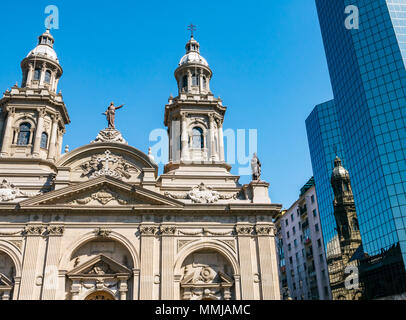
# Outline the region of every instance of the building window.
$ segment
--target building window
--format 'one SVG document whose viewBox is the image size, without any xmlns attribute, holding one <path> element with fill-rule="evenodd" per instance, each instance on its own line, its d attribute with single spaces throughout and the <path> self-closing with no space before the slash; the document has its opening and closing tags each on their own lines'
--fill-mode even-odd
<svg viewBox="0 0 406 320">
<path fill-rule="evenodd" d="M 291 221 L 294 221 L 294 216 L 295 215 L 291 214 Z"/>
<path fill-rule="evenodd" d="M 315 224 L 315 231 L 318 232 L 319 230 L 319 225 L 317 224 Z"/>
<path fill-rule="evenodd" d="M 47 149 L 48 139 L 48 134 L 45 132 L 43 132 L 41 136 L 41 140 L 40 147 L 46 149 Z"/>
<path fill-rule="evenodd" d="M 318 247 L 321 247 L 321 239 L 318 239 L 317 242 Z"/>
<path fill-rule="evenodd" d="M 192 148 L 201 149 L 203 149 L 204 148 L 204 144 L 203 131 L 200 127 L 194 127 L 192 131 Z"/>
<path fill-rule="evenodd" d="M 198 86 L 199 84 L 199 75 L 195 74 L 192 74 L 192 86 Z"/>
<path fill-rule="evenodd" d="M 291 251 L 291 244 L 289 242 L 288 247 L 288 251 Z"/>
<path fill-rule="evenodd" d="M 285 225 L 288 226 L 288 220 L 286 218 L 285 222 Z"/>
<path fill-rule="evenodd" d="M 49 84 L 51 80 L 51 72 L 48 70 L 47 69 L 45 73 L 45 77 L 44 81 Z"/>
<path fill-rule="evenodd" d="M 18 145 L 28 145 L 30 140 L 31 129 L 31 125 L 28 123 L 22 123 L 19 128 L 19 130 L 17 142 Z"/>
<path fill-rule="evenodd" d="M 294 246 L 297 247 L 297 239 L 294 239 Z"/>
<path fill-rule="evenodd" d="M 288 230 L 287 232 L 287 236 L 288 240 L 290 238 L 290 234 Z"/>
<path fill-rule="evenodd" d="M 34 75 L 34 80 L 40 80 L 41 70 L 42 69 L 38 68 L 36 70 L 35 68 Z"/>
<path fill-rule="evenodd" d="M 184 77 L 183 75 L 182 84 L 182 88 L 186 88 L 188 85 L 188 78 L 186 74 Z"/>
<path fill-rule="evenodd" d="M 292 229 L 293 235 L 297 234 L 296 233 L 296 230 L 294 225 Z"/>
<path fill-rule="evenodd" d="M 315 202 L 315 198 L 313 194 L 311 197 L 311 203 L 314 203 Z"/>
<path fill-rule="evenodd" d="M 316 217 L 317 216 L 317 212 L 315 208 L 313 211 L 313 216 Z"/>
</svg>

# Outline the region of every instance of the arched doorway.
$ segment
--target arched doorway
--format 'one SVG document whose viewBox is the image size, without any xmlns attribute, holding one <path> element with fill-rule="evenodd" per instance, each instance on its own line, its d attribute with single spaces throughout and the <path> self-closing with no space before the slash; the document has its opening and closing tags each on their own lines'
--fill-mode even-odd
<svg viewBox="0 0 406 320">
<path fill-rule="evenodd" d="M 108 292 L 104 291 L 97 291 L 88 295 L 85 299 L 86 300 L 116 300 L 112 294 Z"/>
</svg>

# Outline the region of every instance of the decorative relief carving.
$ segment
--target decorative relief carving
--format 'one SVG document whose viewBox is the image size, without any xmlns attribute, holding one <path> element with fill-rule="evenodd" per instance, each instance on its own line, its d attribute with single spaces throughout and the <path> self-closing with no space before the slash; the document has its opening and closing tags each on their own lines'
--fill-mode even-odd
<svg viewBox="0 0 406 320">
<path fill-rule="evenodd" d="M 94 232 L 97 235 L 95 236 L 102 237 L 109 237 L 109 235 L 110 235 L 112 231 L 111 230 L 99 227 L 100 228 L 95 229 Z"/>
<path fill-rule="evenodd" d="M 234 250 L 236 249 L 235 244 L 235 240 L 223 240 L 221 241 L 225 243 L 232 248 Z"/>
<path fill-rule="evenodd" d="M 95 178 L 101 176 L 110 176 L 119 179 L 127 178 L 127 179 L 131 178 L 130 171 L 136 171 L 134 167 L 129 164 L 120 156 L 112 155 L 111 151 L 106 150 L 104 154 L 97 155 L 93 155 L 89 161 L 85 163 L 80 166 L 82 170 L 82 177 L 86 176 L 90 178 Z"/>
<path fill-rule="evenodd" d="M 161 226 L 160 229 L 161 234 L 166 235 L 174 235 L 176 231 L 176 227 L 174 226 Z"/>
<path fill-rule="evenodd" d="M 43 226 L 32 225 L 25 227 L 24 231 L 25 235 L 30 235 L 28 236 L 35 235 L 42 235 L 42 234 L 45 229 L 45 227 Z"/>
<path fill-rule="evenodd" d="M 47 229 L 48 235 L 57 236 L 62 236 L 64 232 L 64 227 L 62 226 L 48 226 Z"/>
<path fill-rule="evenodd" d="M 177 245 L 178 243 L 178 251 L 180 251 L 183 247 L 189 243 L 195 241 L 193 240 L 178 240 Z"/>
<path fill-rule="evenodd" d="M 199 185 L 194 187 L 188 192 L 181 193 L 177 193 L 165 192 L 166 196 L 176 199 L 190 199 L 194 203 L 214 203 L 220 200 L 224 200 L 235 199 L 237 198 L 238 193 L 228 194 L 221 194 L 212 188 L 207 186 L 203 182 Z"/>
<path fill-rule="evenodd" d="M 95 140 L 91 141 L 91 143 L 113 143 L 111 142 L 119 143 L 128 144 L 124 138 L 123 138 L 121 132 L 113 128 L 106 128 L 102 130 L 101 130 L 97 136 Z"/>
<path fill-rule="evenodd" d="M 237 234 L 240 235 L 251 235 L 253 231 L 253 227 L 251 226 L 236 226 L 235 229 Z"/>
<path fill-rule="evenodd" d="M 274 227 L 270 226 L 256 226 L 255 228 L 257 235 L 273 235 L 274 233 Z"/>
<path fill-rule="evenodd" d="M 87 204 L 93 200 L 97 201 L 98 202 L 103 205 L 105 205 L 110 202 L 114 200 L 115 200 L 121 205 L 126 205 L 130 203 L 131 203 L 131 201 L 127 199 L 125 199 L 119 194 L 113 191 L 110 188 L 106 187 L 101 188 L 101 189 L 94 193 L 89 196 L 79 199 L 75 199 L 70 202 L 70 204 L 78 204 L 83 205 Z"/>
<path fill-rule="evenodd" d="M 232 229 L 231 231 L 219 232 L 213 231 L 203 228 L 203 232 L 206 234 L 217 236 L 233 235 L 232 234 L 234 233 Z"/>
<path fill-rule="evenodd" d="M 20 234 L 24 232 L 24 230 L 18 230 L 20 231 L 10 232 L 0 232 L 0 236 L 9 236 L 16 235 Z"/>
<path fill-rule="evenodd" d="M 155 235 L 159 232 L 159 228 L 156 226 L 140 226 L 139 229 L 141 234 L 144 235 Z"/>
<path fill-rule="evenodd" d="M 9 183 L 6 179 L 2 179 L 4 180 L 0 183 L 0 201 L 9 201 L 17 199 L 15 198 L 30 197 L 35 196 L 41 194 L 41 192 L 35 193 L 29 193 L 22 191 L 13 184 Z"/>
</svg>

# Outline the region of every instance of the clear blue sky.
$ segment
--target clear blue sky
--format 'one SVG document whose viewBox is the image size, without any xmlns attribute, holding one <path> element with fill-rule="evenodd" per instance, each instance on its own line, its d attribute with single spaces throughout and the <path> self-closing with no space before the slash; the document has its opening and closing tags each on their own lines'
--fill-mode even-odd
<svg viewBox="0 0 406 320">
<path fill-rule="evenodd" d="M 194 36 L 201 43 L 201 53 L 208 61 L 214 73 L 211 88 L 215 96 L 220 96 L 228 108 L 224 128 L 243 129 L 258 129 L 258 154 L 262 164 L 263 179 L 271 183 L 270 194 L 272 201 L 288 207 L 297 199 L 300 188 L 312 175 L 305 125 L 305 120 L 315 105 L 333 98 L 314 0 L 207 1 L 101 1 L 25 1 L 2 3 L 0 26 L 2 44 L 0 54 L 2 65 L 0 76 L 0 88 L 2 92 L 21 80 L 20 62 L 36 44 L 37 36 L 44 31 L 45 7 L 51 3 L 59 7 L 59 30 L 51 30 L 56 40 L 55 47 L 64 71 L 59 87 L 62 91 L 72 122 L 67 128 L 64 141 L 72 149 L 90 142 L 106 124 L 102 114 L 110 101 L 126 105 L 117 117 L 116 125 L 130 144 L 144 152 L 148 151 L 150 130 L 163 127 L 164 106 L 170 94 L 176 95 L 177 88 L 173 73 L 184 52 L 184 47 L 189 37 L 187 25 L 193 22 L 198 28 Z M 242 176 L 240 182 L 247 183 L 251 177 Z M 231 172 L 238 173 L 236 166 Z"/>
</svg>

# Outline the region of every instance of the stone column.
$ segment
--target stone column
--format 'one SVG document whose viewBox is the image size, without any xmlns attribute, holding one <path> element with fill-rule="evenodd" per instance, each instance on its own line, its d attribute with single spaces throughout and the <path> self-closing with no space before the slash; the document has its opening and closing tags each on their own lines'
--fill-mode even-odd
<svg viewBox="0 0 406 320">
<path fill-rule="evenodd" d="M 223 125 L 221 119 L 218 119 L 217 124 L 218 122 L 218 135 L 219 153 L 220 153 L 219 160 L 223 162 L 225 161 L 224 152 L 224 144 L 223 129 Z"/>
<path fill-rule="evenodd" d="M 54 115 L 52 119 L 52 126 L 50 139 L 48 156 L 48 160 L 53 160 L 55 159 L 56 147 L 57 133 L 59 117 L 58 115 Z"/>
<path fill-rule="evenodd" d="M 36 270 L 38 262 L 39 256 L 38 252 L 40 244 L 41 237 L 44 229 L 44 227 L 40 225 L 29 225 L 25 230 L 26 240 L 22 270 L 21 283 L 19 296 L 19 300 L 31 300 L 35 299 L 34 294 L 34 287 L 36 284 Z"/>
<path fill-rule="evenodd" d="M 161 225 L 160 229 L 162 237 L 161 240 L 161 295 L 160 299 L 165 300 L 174 300 L 174 267 L 175 245 L 175 237 L 176 227 L 171 225 Z"/>
<path fill-rule="evenodd" d="M 61 237 L 63 236 L 64 228 L 63 226 L 52 225 L 47 228 L 48 234 L 48 242 L 45 268 L 42 297 L 42 300 L 55 300 L 59 284 L 59 278 L 58 280 L 59 273 L 58 268 L 60 255 Z"/>
<path fill-rule="evenodd" d="M 46 67 L 46 63 L 43 63 L 42 66 L 40 78 L 40 86 L 44 85 L 45 77 Z"/>
<path fill-rule="evenodd" d="M 12 300 L 16 300 L 18 299 L 18 295 L 21 281 L 21 277 L 14 277 L 14 282 L 13 295 Z"/>
<path fill-rule="evenodd" d="M 181 131 L 181 160 L 183 161 L 189 158 L 188 155 L 188 141 L 187 122 L 187 115 L 186 113 L 182 113 L 181 115 L 182 119 L 181 126 L 182 126 Z"/>
<path fill-rule="evenodd" d="M 46 114 L 45 110 L 46 109 L 42 108 L 38 110 L 38 118 L 36 130 L 35 135 L 34 146 L 33 151 L 33 155 L 35 156 L 39 156 L 40 152 L 41 135 L 42 135 L 44 128 L 44 118 Z"/>
<path fill-rule="evenodd" d="M 12 128 L 14 121 L 15 113 L 15 109 L 10 107 L 6 110 L 8 111 L 5 129 L 4 128 L 3 142 L 2 140 L 1 156 L 5 156 L 9 155 L 9 150 L 11 143 L 13 131 Z"/>
<path fill-rule="evenodd" d="M 147 225 L 145 224 L 140 226 L 141 242 L 141 251 L 140 258 L 141 262 L 140 275 L 140 300 L 152 300 L 153 296 L 154 272 L 153 264 L 154 262 L 154 247 L 155 237 L 160 229 L 155 225 Z"/>
<path fill-rule="evenodd" d="M 28 72 L 26 82 L 26 87 L 30 86 L 31 84 L 31 83 L 33 76 L 34 68 L 33 70 L 33 65 L 30 63 L 29 62 L 28 68 Z"/>
<path fill-rule="evenodd" d="M 192 75 L 189 69 L 187 72 L 188 81 L 187 88 L 187 92 L 189 93 L 191 92 L 192 80 Z"/>
<path fill-rule="evenodd" d="M 200 70 L 199 75 L 199 92 L 202 93 L 203 91 L 203 74 L 202 70 Z"/>
<path fill-rule="evenodd" d="M 254 283 L 252 266 L 251 245 L 251 239 L 253 227 L 249 225 L 236 225 L 236 231 L 238 235 L 238 246 L 240 266 L 241 286 L 241 300 L 254 300 Z"/>
<path fill-rule="evenodd" d="M 260 270 L 260 274 L 262 294 L 262 299 L 267 300 L 279 300 L 280 298 L 279 284 L 276 252 L 275 248 L 274 227 L 271 225 L 259 225 L 259 224 L 255 227 L 257 235 L 258 251 Z"/>
<path fill-rule="evenodd" d="M 138 269 L 133 269 L 133 300 L 138 300 L 139 298 L 139 290 L 140 284 L 139 286 L 140 278 L 140 270 Z"/>
<path fill-rule="evenodd" d="M 210 139 L 211 159 L 212 161 L 216 160 L 217 155 L 215 147 L 215 143 L 214 120 L 214 116 L 213 114 L 209 114 L 209 121 L 210 135 Z"/>
<path fill-rule="evenodd" d="M 128 278 L 126 277 L 118 277 L 119 281 L 119 286 L 120 300 L 127 300 L 127 296 L 128 288 L 127 282 Z"/>
</svg>

